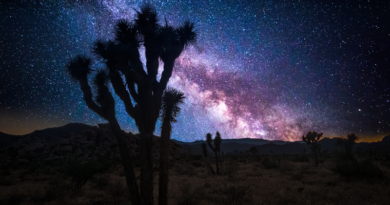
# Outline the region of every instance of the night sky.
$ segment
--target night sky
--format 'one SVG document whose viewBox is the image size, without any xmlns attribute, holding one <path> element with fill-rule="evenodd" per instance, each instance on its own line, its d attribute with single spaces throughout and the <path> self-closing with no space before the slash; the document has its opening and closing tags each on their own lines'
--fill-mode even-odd
<svg viewBox="0 0 390 205">
<path fill-rule="evenodd" d="M 188 19 L 194 22 L 199 37 L 196 45 L 188 48 L 176 61 L 173 75 L 168 85 L 185 92 L 186 98 L 177 122 L 173 127 L 172 138 L 184 141 L 204 139 L 206 133 L 220 131 L 222 138 L 256 138 L 295 141 L 310 130 L 324 133 L 325 137 L 344 136 L 353 131 L 362 141 L 377 141 L 390 133 L 390 3 L 366 0 L 345 2 L 288 0 L 282 1 L 225 1 L 221 0 L 207 1 L 188 1 L 171 0 L 167 1 L 150 1 L 157 9 L 161 22 L 166 18 L 171 25 L 178 26 Z M 98 39 L 112 39 L 114 23 L 119 19 L 134 19 L 135 11 L 144 2 L 126 0 L 88 1 L 65 0 L 59 1 L 24 1 L 20 0 L 0 3 L 0 131 L 11 134 L 25 134 L 35 130 L 77 122 L 93 125 L 106 122 L 86 107 L 78 84 L 73 83 L 64 68 L 68 60 L 78 54 L 91 55 L 92 42 Z M 138 132 L 134 122 L 126 113 L 122 102 L 115 95 L 117 114 L 122 130 Z M 158 122 L 155 134 L 159 135 L 160 131 Z"/>
</svg>

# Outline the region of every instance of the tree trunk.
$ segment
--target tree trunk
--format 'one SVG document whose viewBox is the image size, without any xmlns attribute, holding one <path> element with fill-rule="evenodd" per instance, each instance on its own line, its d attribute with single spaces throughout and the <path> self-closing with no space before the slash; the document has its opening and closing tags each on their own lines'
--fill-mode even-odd
<svg viewBox="0 0 390 205">
<path fill-rule="evenodd" d="M 169 171 L 170 139 L 170 131 L 171 125 L 169 121 L 165 120 L 164 121 L 162 127 L 161 135 L 160 152 L 159 183 L 159 205 L 167 205 L 168 203 L 168 187 L 169 175 Z"/>
<path fill-rule="evenodd" d="M 218 155 L 216 151 L 213 153 L 215 153 L 216 167 L 216 172 L 218 176 L 220 174 L 219 170 L 219 166 Z"/>
<path fill-rule="evenodd" d="M 152 154 L 153 138 L 153 134 L 151 133 L 139 133 L 141 134 L 140 139 L 140 152 L 141 168 L 140 179 L 141 177 L 140 184 L 140 192 L 143 204 L 146 205 L 153 205 L 153 161 Z"/>
<path fill-rule="evenodd" d="M 134 169 L 132 163 L 132 162 L 128 148 L 125 143 L 123 132 L 120 128 L 120 127 L 115 117 L 113 117 L 109 122 L 114 134 L 117 141 L 118 146 L 122 160 L 122 164 L 124 169 L 124 173 L 126 178 L 126 182 L 129 190 L 130 192 L 130 198 L 132 205 L 140 205 L 141 201 L 135 176 Z"/>
<path fill-rule="evenodd" d="M 205 160 L 206 164 L 210 170 L 213 175 L 215 175 L 216 174 L 211 165 L 208 159 L 208 157 L 205 157 Z"/>
</svg>

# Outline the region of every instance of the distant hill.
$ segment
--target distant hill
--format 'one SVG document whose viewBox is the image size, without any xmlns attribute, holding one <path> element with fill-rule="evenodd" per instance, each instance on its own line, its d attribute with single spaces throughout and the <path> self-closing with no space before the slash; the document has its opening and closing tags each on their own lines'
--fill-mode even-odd
<svg viewBox="0 0 390 205">
<path fill-rule="evenodd" d="M 59 127 L 49 128 L 41 130 L 37 130 L 31 133 L 24 135 L 13 135 L 7 134 L 0 132 L 0 149 L 4 148 L 17 141 L 20 139 L 33 136 L 39 136 L 44 137 L 46 142 L 50 143 L 51 142 L 55 142 L 61 139 L 65 139 L 69 138 L 72 133 L 78 134 L 82 132 L 84 130 L 92 128 L 92 126 L 80 123 L 69 123 L 69 124 Z"/>
<path fill-rule="evenodd" d="M 293 143 L 291 142 L 284 141 L 278 140 L 267 140 L 263 139 L 245 138 L 242 138 L 238 139 L 222 139 L 222 144 L 233 143 L 243 144 L 256 145 L 261 145 L 273 143 L 273 144 L 282 145 L 290 143 Z M 174 141 L 179 144 L 182 144 L 199 145 L 205 142 L 204 140 L 199 140 L 192 142 L 183 142 L 176 140 L 173 139 L 172 141 Z M 300 141 L 299 141 L 295 143 L 299 143 L 304 144 L 304 142 Z"/>
<path fill-rule="evenodd" d="M 37 136 L 41 136 L 45 137 L 46 142 L 51 142 L 56 141 L 60 139 L 69 138 L 72 133 L 78 134 L 87 129 L 91 129 L 93 126 L 88 125 L 80 123 L 69 123 L 69 124 L 59 127 L 49 128 L 41 130 L 37 130 L 29 134 L 23 135 L 26 136 L 32 136 L 36 135 Z"/>
<path fill-rule="evenodd" d="M 259 151 L 259 154 L 270 154 L 268 153 L 281 154 L 285 153 L 287 154 L 300 153 L 304 148 L 308 154 L 310 151 L 310 146 L 301 141 L 293 142 L 288 142 L 279 140 L 271 141 L 271 140 L 247 138 L 243 138 L 239 139 L 222 139 L 221 150 L 226 153 L 231 153 L 237 150 L 245 153 L 251 146 L 256 146 Z M 71 123 L 60 127 L 49 128 L 41 130 L 37 130 L 31 133 L 24 135 L 11 135 L 0 132 L 0 149 L 6 147 L 22 138 L 34 138 L 34 136 L 39 136 L 40 138 L 44 138 L 47 143 L 57 142 L 61 139 L 68 139 L 72 133 L 79 134 L 84 130 L 88 130 L 94 127 L 92 126 L 80 123 Z M 194 154 L 202 154 L 201 145 L 204 141 L 200 140 L 192 142 L 184 142 L 172 139 L 174 142 L 180 145 L 183 149 L 183 151 L 190 152 Z M 359 147 L 364 148 L 372 147 L 373 148 L 386 146 L 390 146 L 390 135 L 383 138 L 382 142 L 368 143 L 364 142 L 358 143 L 354 146 L 355 149 Z M 336 142 L 336 139 L 324 138 L 318 142 L 321 146 L 323 150 L 327 150 L 330 152 L 339 148 L 334 146 Z"/>
<path fill-rule="evenodd" d="M 19 139 L 23 137 L 24 136 L 14 135 L 7 134 L 0 132 L 0 149 L 1 149 L 8 146 L 9 145 L 15 142 Z"/>
<path fill-rule="evenodd" d="M 270 154 L 271 152 L 275 154 L 290 154 L 299 153 L 305 149 L 307 154 L 311 152 L 310 145 L 300 141 L 296 142 L 275 141 L 271 141 L 262 139 L 254 139 L 244 138 L 242 139 L 222 139 L 221 150 L 225 153 L 232 153 L 236 150 L 246 153 L 250 148 L 250 147 L 255 146 L 258 150 L 258 154 Z M 174 141 L 182 146 L 184 151 L 189 152 L 193 154 L 202 154 L 201 145 L 204 141 L 186 142 Z M 373 148 L 388 146 L 390 145 L 390 136 L 383 138 L 382 142 L 369 143 L 365 142 L 357 143 L 355 144 L 354 149 L 360 147 L 366 149 L 370 147 Z M 328 150 L 328 153 L 336 149 L 340 149 L 340 147 L 335 146 L 336 142 L 336 139 L 324 138 L 318 142 L 321 146 L 321 150 Z M 212 151 L 209 149 L 210 153 Z"/>
</svg>

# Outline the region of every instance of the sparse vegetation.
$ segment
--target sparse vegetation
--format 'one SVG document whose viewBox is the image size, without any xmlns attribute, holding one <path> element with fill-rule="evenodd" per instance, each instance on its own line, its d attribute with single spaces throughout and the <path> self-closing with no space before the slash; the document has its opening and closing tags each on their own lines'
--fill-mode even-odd
<svg viewBox="0 0 390 205">
<path fill-rule="evenodd" d="M 78 189 L 82 188 L 85 184 L 97 174 L 99 173 L 103 173 L 109 169 L 110 168 L 109 163 L 110 162 L 105 163 L 101 160 L 96 160 L 86 161 L 84 162 L 78 159 L 74 159 L 70 158 L 60 169 L 60 172 L 67 176 L 70 180 L 70 184 L 72 188 Z"/>
<path fill-rule="evenodd" d="M 261 155 L 262 160 L 253 162 L 252 154 L 242 157 L 249 159 L 242 162 L 233 154 L 226 154 L 224 166 L 220 175 L 212 175 L 208 167 L 201 163 L 205 158 L 194 154 L 189 156 L 188 161 L 176 159 L 172 168 L 169 173 L 169 182 L 168 204 L 203 204 L 207 205 L 220 204 L 303 204 L 311 202 L 318 204 L 385 204 L 390 198 L 386 193 L 389 183 L 387 174 L 390 169 L 374 159 L 370 159 L 368 154 L 363 158 L 358 158 L 359 164 L 355 166 L 342 149 L 339 153 L 332 153 L 332 158 L 324 162 L 323 166 L 316 167 L 309 163 L 291 160 L 297 155 Z M 65 177 L 60 171 L 62 166 L 49 166 L 47 171 L 36 171 L 32 173 L 27 172 L 23 177 L 24 181 L 19 181 L 17 177 L 24 171 L 22 167 L 4 178 L 13 182 L 0 185 L 0 204 L 129 204 L 129 195 L 125 188 L 125 180 L 122 167 L 111 166 L 109 172 L 98 173 L 88 179 L 81 189 L 72 188 L 68 182 L 69 177 Z M 378 157 L 384 158 L 385 152 L 377 152 Z M 36 178 L 47 178 L 37 183 L 34 179 Z M 314 156 L 307 156 L 310 161 L 314 161 Z M 340 160 L 338 166 L 334 169 L 336 161 Z M 139 175 L 140 169 L 136 168 L 135 173 Z M 343 195 L 333 194 L 341 191 Z M 137 178 L 138 183 L 141 178 Z"/>
</svg>

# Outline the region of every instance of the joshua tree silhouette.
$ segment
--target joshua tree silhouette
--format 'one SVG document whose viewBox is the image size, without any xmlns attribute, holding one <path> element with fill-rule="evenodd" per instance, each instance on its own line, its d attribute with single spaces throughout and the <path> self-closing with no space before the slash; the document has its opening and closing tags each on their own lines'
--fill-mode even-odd
<svg viewBox="0 0 390 205">
<path fill-rule="evenodd" d="M 313 132 L 309 131 L 306 135 L 307 136 L 302 136 L 302 140 L 308 144 L 311 145 L 311 148 L 314 154 L 316 163 L 316 166 L 318 166 L 318 151 L 322 150 L 321 149 L 321 146 L 316 143 L 322 138 L 323 133 L 316 133 L 314 130 Z"/>
<path fill-rule="evenodd" d="M 208 160 L 208 152 L 206 143 L 202 143 L 201 145 L 203 154 L 205 158 L 205 162 L 209 169 L 212 174 L 215 175 L 215 171 L 214 170 L 210 164 Z"/>
<path fill-rule="evenodd" d="M 73 80 L 79 83 L 84 96 L 84 100 L 90 109 L 109 122 L 118 143 L 128 187 L 130 192 L 132 204 L 142 204 L 149 205 L 153 205 L 152 144 L 152 139 L 155 126 L 160 114 L 163 93 L 171 76 L 175 60 L 186 47 L 196 42 L 196 34 L 193 23 L 185 21 L 183 25 L 177 28 L 168 25 L 167 20 L 163 26 L 159 25 L 156 11 L 150 4 L 144 4 L 137 13 L 134 21 L 120 20 L 115 27 L 115 40 L 103 41 L 98 39 L 93 45 L 93 51 L 98 59 L 105 63 L 105 68 L 92 70 L 92 59 L 84 55 L 79 55 L 69 61 L 66 67 L 68 72 Z M 115 92 L 124 103 L 128 115 L 134 119 L 140 133 L 140 142 L 141 180 L 139 193 L 129 153 L 124 142 L 124 135 L 115 116 L 115 101 L 109 89 L 109 81 Z M 93 72 L 97 72 L 92 82 L 97 93 L 94 99 L 88 80 L 88 75 Z M 139 49 L 142 45 L 145 47 L 146 67 L 146 72 L 141 62 Z M 159 66 L 159 58 L 165 64 L 160 81 L 156 80 Z"/>
<path fill-rule="evenodd" d="M 344 149 L 347 155 L 353 160 L 353 158 L 354 158 L 352 153 L 353 149 L 353 146 L 358 139 L 358 137 L 353 133 L 349 134 L 348 134 L 346 138 L 342 137 L 337 137 L 336 145 L 342 146 Z"/>
<path fill-rule="evenodd" d="M 170 136 L 172 129 L 171 123 L 177 122 L 176 118 L 181 109 L 179 105 L 184 103 L 184 93 L 183 93 L 172 88 L 167 88 L 164 93 L 162 100 L 161 117 L 162 121 L 161 132 L 160 160 L 159 185 L 159 205 L 168 205 L 168 179 L 169 163 L 170 141 Z"/>
<path fill-rule="evenodd" d="M 218 131 L 213 141 L 212 136 L 209 132 L 206 136 L 206 141 L 208 145 L 213 151 L 215 155 L 216 165 L 216 174 L 219 175 L 220 173 L 219 160 L 220 150 L 221 140 L 222 140 L 220 135 Z M 214 146 L 210 143 L 214 142 Z"/>
</svg>

